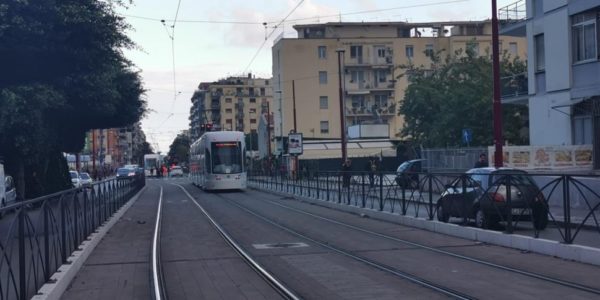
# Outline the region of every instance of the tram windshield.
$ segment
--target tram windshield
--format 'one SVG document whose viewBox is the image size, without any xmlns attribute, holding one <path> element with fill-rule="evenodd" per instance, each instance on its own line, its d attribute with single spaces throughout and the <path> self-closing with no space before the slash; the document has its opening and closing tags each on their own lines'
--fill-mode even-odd
<svg viewBox="0 0 600 300">
<path fill-rule="evenodd" d="M 215 142 L 211 143 L 212 173 L 217 174 L 221 174 L 242 173 L 242 162 L 241 147 L 240 142 Z"/>
</svg>

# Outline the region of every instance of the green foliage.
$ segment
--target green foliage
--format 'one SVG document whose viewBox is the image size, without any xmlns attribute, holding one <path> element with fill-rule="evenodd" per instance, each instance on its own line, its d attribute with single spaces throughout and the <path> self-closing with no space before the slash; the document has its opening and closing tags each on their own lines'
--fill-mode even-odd
<svg viewBox="0 0 600 300">
<path fill-rule="evenodd" d="M 401 132 L 402 137 L 412 140 L 416 144 L 421 144 L 426 147 L 443 147 L 460 146 L 462 142 L 462 129 L 467 128 L 471 129 L 473 134 L 472 146 L 485 146 L 493 144 L 493 127 L 492 110 L 493 88 L 491 55 L 487 54 L 479 56 L 475 53 L 473 43 L 468 43 L 465 51 L 458 51 L 441 59 L 443 51 L 433 54 L 431 67 L 409 65 L 400 67 L 403 71 L 402 75 L 407 77 L 409 84 L 405 92 L 404 99 L 400 105 L 399 114 L 404 116 L 405 125 Z M 521 144 L 528 143 L 528 138 L 522 134 L 523 128 L 527 126 L 526 116 L 527 112 L 526 107 L 514 105 L 503 105 L 504 134 L 506 139 L 513 144 Z M 501 77 L 509 75 L 524 73 L 526 69 L 526 64 L 518 58 L 511 59 L 505 54 L 501 62 Z"/>
<path fill-rule="evenodd" d="M 187 135 L 183 134 L 179 134 L 174 140 L 170 146 L 168 154 L 169 160 L 169 164 L 187 164 L 189 157 L 189 152 L 191 144 L 191 140 Z"/>
<path fill-rule="evenodd" d="M 122 49 L 135 47 L 125 33 L 128 27 L 123 18 L 115 14 L 111 5 L 123 5 L 122 1 L 111 2 L 91 0 L 50 0 L 46 1 L 11 1 L 0 5 L 0 120 L 0 155 L 10 162 L 8 172 L 16 173 L 20 166 L 25 165 L 25 176 L 33 175 L 41 186 L 39 190 L 49 192 L 68 184 L 69 180 L 66 174 L 66 164 L 60 152 L 78 152 L 83 148 L 85 132 L 93 128 L 106 128 L 127 126 L 139 120 L 146 110 L 146 103 L 143 97 L 144 91 L 138 70 L 134 72 L 132 63 L 123 56 Z M 64 184 L 50 182 L 58 177 Z M 40 173 L 39 166 L 45 166 Z"/>
</svg>

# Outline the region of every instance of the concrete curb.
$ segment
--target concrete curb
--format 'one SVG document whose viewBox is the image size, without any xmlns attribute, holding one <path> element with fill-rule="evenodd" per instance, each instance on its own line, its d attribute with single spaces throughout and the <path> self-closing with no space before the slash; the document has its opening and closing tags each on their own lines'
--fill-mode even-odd
<svg viewBox="0 0 600 300">
<path fill-rule="evenodd" d="M 348 212 L 359 215 L 366 215 L 372 218 L 438 233 L 480 242 L 542 254 L 569 260 L 600 266 L 600 249 L 586 246 L 570 244 L 566 244 L 551 240 L 530 237 L 517 234 L 506 234 L 502 232 L 493 231 L 447 223 L 427 219 L 401 215 L 396 213 L 385 212 L 371 209 L 325 201 L 306 197 L 302 197 L 282 192 L 268 190 L 264 190 L 255 187 L 251 187 L 252 189 L 269 192 L 276 195 L 287 196 L 292 196 L 303 201 L 329 208 Z"/>
<path fill-rule="evenodd" d="M 137 200 L 147 187 L 145 186 L 125 204 L 106 222 L 101 226 L 84 241 L 67 259 L 70 264 L 63 264 L 50 278 L 56 282 L 44 284 L 38 291 L 38 294 L 31 298 L 33 300 L 56 300 L 60 299 L 91 253 L 110 229 Z"/>
</svg>

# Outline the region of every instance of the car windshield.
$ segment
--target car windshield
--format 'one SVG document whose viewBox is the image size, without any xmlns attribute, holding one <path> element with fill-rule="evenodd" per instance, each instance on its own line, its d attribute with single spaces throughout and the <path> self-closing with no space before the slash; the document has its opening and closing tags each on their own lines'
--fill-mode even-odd
<svg viewBox="0 0 600 300">
<path fill-rule="evenodd" d="M 80 177 L 83 179 L 90 179 L 90 177 L 88 173 L 81 173 Z"/>
<path fill-rule="evenodd" d="M 533 181 L 531 177 L 525 172 L 516 170 L 502 170 L 493 173 L 491 180 L 492 184 L 499 181 L 504 181 L 510 174 L 510 180 L 511 184 L 526 185 L 537 185 Z"/>
<path fill-rule="evenodd" d="M 77 179 L 78 177 L 78 176 L 77 172 L 70 172 L 71 179 Z"/>
</svg>

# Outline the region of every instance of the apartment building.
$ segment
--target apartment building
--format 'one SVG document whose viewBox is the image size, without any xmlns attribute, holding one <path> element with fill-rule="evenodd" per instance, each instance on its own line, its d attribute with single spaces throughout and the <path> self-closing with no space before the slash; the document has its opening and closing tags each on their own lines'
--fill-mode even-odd
<svg viewBox="0 0 600 300">
<path fill-rule="evenodd" d="M 530 145 L 593 145 L 593 160 L 595 169 L 600 168 L 600 56 L 599 31 L 600 2 L 592 0 L 555 0 L 551 1 L 533 0 L 520 0 L 500 9 L 499 14 L 502 22 L 501 33 L 528 38 L 528 50 L 527 99 L 529 106 L 530 132 Z"/>
<path fill-rule="evenodd" d="M 467 43 L 474 42 L 476 51 L 485 56 L 487 49 L 491 54 L 491 21 L 486 21 L 464 22 L 410 23 L 400 22 L 385 22 L 337 23 L 294 25 L 298 38 L 279 38 L 272 47 L 275 126 L 275 137 L 286 136 L 294 125 L 294 98 L 297 131 L 304 134 L 305 139 L 339 139 L 341 131 L 339 76 L 343 84 L 343 111 L 346 128 L 354 125 L 379 124 L 378 128 L 384 128 L 374 137 L 398 140 L 404 119 L 397 112 L 408 83 L 406 76 L 398 78 L 402 71 L 400 66 L 411 64 L 427 67 L 431 65 L 430 55 L 444 49 L 444 55 L 466 47 Z M 527 46 L 525 37 L 501 36 L 501 48 L 514 56 L 526 57 Z M 337 63 L 339 53 L 341 63 Z M 342 68 L 341 76 L 337 69 Z"/>
<path fill-rule="evenodd" d="M 201 83 L 191 99 L 192 105 L 190 112 L 190 135 L 193 140 L 198 139 L 206 130 L 228 130 L 241 131 L 246 133 L 257 132 L 259 120 L 261 115 L 267 112 L 273 96 L 273 90 L 271 84 L 271 79 L 259 78 L 253 77 L 251 73 L 244 77 L 229 77 L 213 82 L 205 82 Z"/>
</svg>

